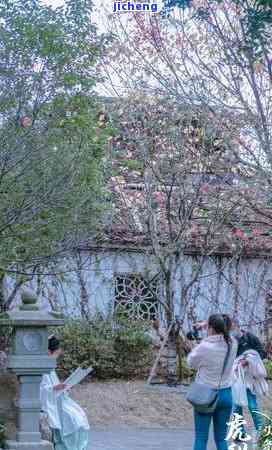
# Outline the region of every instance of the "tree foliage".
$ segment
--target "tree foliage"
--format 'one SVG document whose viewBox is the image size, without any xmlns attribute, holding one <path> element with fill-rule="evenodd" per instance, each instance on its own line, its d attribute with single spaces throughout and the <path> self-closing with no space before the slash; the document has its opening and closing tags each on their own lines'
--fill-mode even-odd
<svg viewBox="0 0 272 450">
<path fill-rule="evenodd" d="M 105 36 L 98 36 L 90 18 L 92 3 L 86 0 L 67 1 L 63 7 L 55 9 L 46 6 L 38 0 L 0 0 L 0 7 L 0 220 L 0 264 L 4 269 L 13 263 L 38 263 L 62 250 L 72 248 L 78 240 L 89 233 L 101 210 L 101 199 L 103 195 L 104 147 L 108 132 L 98 111 L 94 89 L 98 77 L 96 66 L 107 42 Z"/>
<path fill-rule="evenodd" d="M 110 50 L 108 60 L 113 74 L 108 84 L 110 90 L 117 79 L 125 97 L 140 95 L 141 115 L 138 107 L 125 111 L 123 119 L 122 136 L 127 138 L 125 147 L 123 139 L 118 148 L 114 147 L 114 154 L 120 158 L 127 148 L 123 166 L 129 158 L 136 160 L 144 182 L 141 190 L 132 185 L 130 192 L 126 183 L 133 180 L 130 169 L 115 179 L 121 199 L 126 205 L 123 211 L 134 209 L 134 223 L 138 217 L 144 230 L 143 218 L 148 217 L 148 233 L 164 276 L 165 297 L 172 313 L 171 294 L 171 275 L 175 272 L 176 262 L 180 271 L 187 265 L 181 262 L 187 244 L 192 242 L 199 255 L 215 255 L 218 250 L 235 258 L 244 253 L 254 255 L 271 254 L 271 215 L 267 201 L 271 194 L 271 51 L 271 41 L 261 48 L 260 57 L 250 41 L 241 18 L 241 11 L 227 0 L 220 3 L 203 1 L 194 2 L 195 8 L 208 4 L 209 16 L 196 17 L 197 21 L 191 20 L 193 10 L 184 12 L 176 7 L 168 17 L 135 15 L 124 22 L 122 17 L 111 17 L 108 25 L 117 37 Z M 196 311 L 195 304 L 187 302 L 186 294 L 200 274 L 201 257 L 192 277 L 187 284 L 185 276 L 180 277 L 182 284 L 180 299 L 181 310 L 190 316 Z M 197 166 L 200 176 L 191 191 L 187 181 Z M 159 98 L 168 106 L 159 118 Z M 191 123 L 176 120 L 185 113 L 191 115 Z M 173 114 L 170 105 L 178 105 L 179 110 Z M 195 125 L 195 120 L 203 116 L 200 127 Z M 180 249 L 180 261 L 174 258 Z M 219 307 L 219 299 L 215 291 L 215 301 Z M 161 169 L 167 168 L 167 178 Z M 162 240 L 162 223 L 165 233 Z M 219 276 L 218 287 L 223 283 Z M 214 178 L 210 173 L 222 176 Z M 177 181 L 175 188 L 172 180 Z M 124 214 L 119 217 L 124 220 Z"/>
<path fill-rule="evenodd" d="M 205 19 L 195 22 L 189 12 L 183 13 L 177 8 L 167 17 L 133 17 L 125 28 L 121 18 L 113 19 L 110 24 L 118 37 L 118 42 L 112 47 L 112 64 L 123 64 L 124 70 L 121 75 L 123 90 L 128 93 L 131 85 L 149 95 L 159 96 L 172 99 L 178 103 L 192 109 L 197 106 L 211 113 L 211 123 L 218 119 L 224 135 L 232 134 L 232 141 L 224 139 L 224 145 L 228 146 L 233 168 L 239 178 L 240 197 L 253 212 L 255 222 L 259 220 L 259 214 L 266 218 L 260 224 L 271 234 L 270 210 L 271 206 L 271 164 L 272 160 L 271 129 L 272 112 L 271 107 L 272 71 L 271 50 L 271 39 L 257 49 L 253 46 L 243 23 L 241 9 L 233 7 L 233 2 L 225 0 L 220 3 L 202 0 L 194 2 L 194 8 L 205 5 L 210 14 Z M 234 196 L 238 191 L 237 186 L 233 185 Z M 241 206 L 240 217 L 244 214 Z M 125 78 L 129 80 L 126 87 Z M 266 243 L 271 247 L 271 241 Z M 257 233 L 262 234 L 261 229 Z"/>
<path fill-rule="evenodd" d="M 241 13 L 241 21 L 245 27 L 246 32 L 248 36 L 248 43 L 258 51 L 260 51 L 261 47 L 268 44 L 271 37 L 272 15 L 272 2 L 269 0 L 229 0 L 227 3 L 229 8 L 236 8 Z M 165 4 L 167 9 L 171 9 L 175 6 L 184 9 L 192 8 L 194 12 L 193 17 L 202 20 L 207 20 L 210 16 L 210 10 L 215 4 L 220 5 L 227 2 L 220 0 L 166 0 Z"/>
<path fill-rule="evenodd" d="M 156 277 L 161 281 L 162 291 L 159 301 L 164 310 L 168 325 L 175 319 L 174 301 L 176 276 L 184 281 L 179 296 L 182 322 L 189 310 L 188 301 L 190 290 L 199 278 L 204 266 L 206 256 L 215 253 L 219 248 L 232 249 L 235 239 L 232 230 L 232 214 L 241 209 L 238 195 L 229 201 L 235 175 L 232 158 L 229 149 L 234 144 L 233 139 L 237 131 L 230 118 L 222 115 L 221 119 L 213 115 L 202 107 L 178 103 L 166 98 L 133 94 L 130 98 L 122 99 L 114 105 L 113 119 L 119 132 L 111 141 L 113 162 L 116 174 L 112 179 L 114 192 L 115 210 L 113 217 L 112 229 L 115 235 L 133 233 L 133 240 L 152 257 L 158 273 L 151 272 L 145 276 L 151 281 Z M 186 272 L 187 253 L 191 251 L 198 251 L 199 257 L 189 276 Z M 236 252 L 242 251 L 237 244 Z M 134 162 L 134 168 L 131 167 L 130 161 Z M 229 127 L 223 128 L 228 123 Z"/>
</svg>

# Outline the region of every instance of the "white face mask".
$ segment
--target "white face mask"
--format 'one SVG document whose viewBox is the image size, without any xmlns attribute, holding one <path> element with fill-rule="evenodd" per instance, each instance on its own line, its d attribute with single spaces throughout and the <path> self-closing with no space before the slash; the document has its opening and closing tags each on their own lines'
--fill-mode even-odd
<svg viewBox="0 0 272 450">
<path fill-rule="evenodd" d="M 237 331 L 231 331 L 230 334 L 231 336 L 237 338 L 238 339 L 241 335 L 242 334 Z"/>
<path fill-rule="evenodd" d="M 199 332 L 199 338 L 202 339 L 208 336 L 208 329 L 200 329 Z"/>
</svg>

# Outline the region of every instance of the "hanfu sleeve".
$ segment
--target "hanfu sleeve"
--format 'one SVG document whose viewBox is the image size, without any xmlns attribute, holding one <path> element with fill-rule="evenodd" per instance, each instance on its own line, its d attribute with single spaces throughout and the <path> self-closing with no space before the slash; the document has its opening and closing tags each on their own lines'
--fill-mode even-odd
<svg viewBox="0 0 272 450">
<path fill-rule="evenodd" d="M 41 408 L 43 412 L 47 415 L 50 427 L 51 428 L 60 429 L 61 427 L 59 415 L 57 405 L 56 394 L 53 388 L 54 386 L 49 375 L 44 375 L 40 387 L 40 394 Z"/>
</svg>

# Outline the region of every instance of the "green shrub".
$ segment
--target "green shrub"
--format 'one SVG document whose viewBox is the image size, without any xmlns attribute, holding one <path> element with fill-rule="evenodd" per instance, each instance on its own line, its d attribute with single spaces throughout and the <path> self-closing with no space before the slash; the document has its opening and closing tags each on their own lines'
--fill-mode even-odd
<svg viewBox="0 0 272 450">
<path fill-rule="evenodd" d="M 177 363 L 177 372 L 178 380 L 181 381 L 186 381 L 190 382 L 194 377 L 196 373 L 197 372 L 193 369 L 189 368 L 188 363 L 187 365 L 186 358 L 184 357 L 182 358 L 178 358 Z"/>
<path fill-rule="evenodd" d="M 84 367 L 91 366 L 95 368 L 96 376 L 101 379 L 112 378 L 128 378 L 146 375 L 152 363 L 152 346 L 149 337 L 145 334 L 146 328 L 146 324 L 123 319 L 116 325 L 109 319 L 104 319 L 97 316 L 91 321 L 75 320 L 68 320 L 63 328 L 57 331 L 58 335 L 61 339 L 64 352 L 59 365 L 61 371 L 65 376 L 79 366 Z"/>
<path fill-rule="evenodd" d="M 258 447 L 256 447 L 260 450 L 267 450 L 271 448 L 272 440 L 272 421 L 267 418 L 264 422 L 264 423 L 261 430 L 259 434 L 258 443 Z"/>
<path fill-rule="evenodd" d="M 4 351 L 7 352 L 9 347 L 10 347 L 12 334 L 12 327 L 10 326 L 3 326 L 1 323 L 1 318 L 0 320 L 0 351 Z"/>
<path fill-rule="evenodd" d="M 3 423 L 0 423 L 0 447 L 4 449 L 5 447 L 6 449 L 6 438 L 7 440 L 6 431 L 7 433 L 6 427 Z"/>
<path fill-rule="evenodd" d="M 270 379 L 271 381 L 272 377 L 272 360 L 265 360 L 264 362 L 267 372 L 268 379 Z"/>
</svg>

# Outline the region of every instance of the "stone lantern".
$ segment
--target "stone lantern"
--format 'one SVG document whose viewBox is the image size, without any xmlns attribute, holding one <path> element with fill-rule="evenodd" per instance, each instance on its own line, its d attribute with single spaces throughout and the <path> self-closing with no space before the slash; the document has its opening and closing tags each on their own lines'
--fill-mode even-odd
<svg viewBox="0 0 272 450">
<path fill-rule="evenodd" d="M 7 441 L 7 448 L 11 450 L 19 449 L 30 450 L 52 450 L 53 448 L 51 443 L 41 440 L 41 435 L 39 430 L 40 412 L 41 408 L 40 403 L 40 384 L 43 374 L 48 373 L 54 369 L 56 365 L 56 361 L 52 357 L 48 356 L 48 327 L 63 325 L 63 321 L 52 314 L 39 310 L 36 296 L 29 292 L 22 293 L 22 303 L 19 309 L 7 313 L 4 319 L 0 318 L 0 324 L 13 326 L 12 343 L 8 359 L 7 368 L 17 376 L 19 383 L 19 390 L 18 397 L 15 404 L 16 408 L 16 437 L 14 441 Z"/>
</svg>

